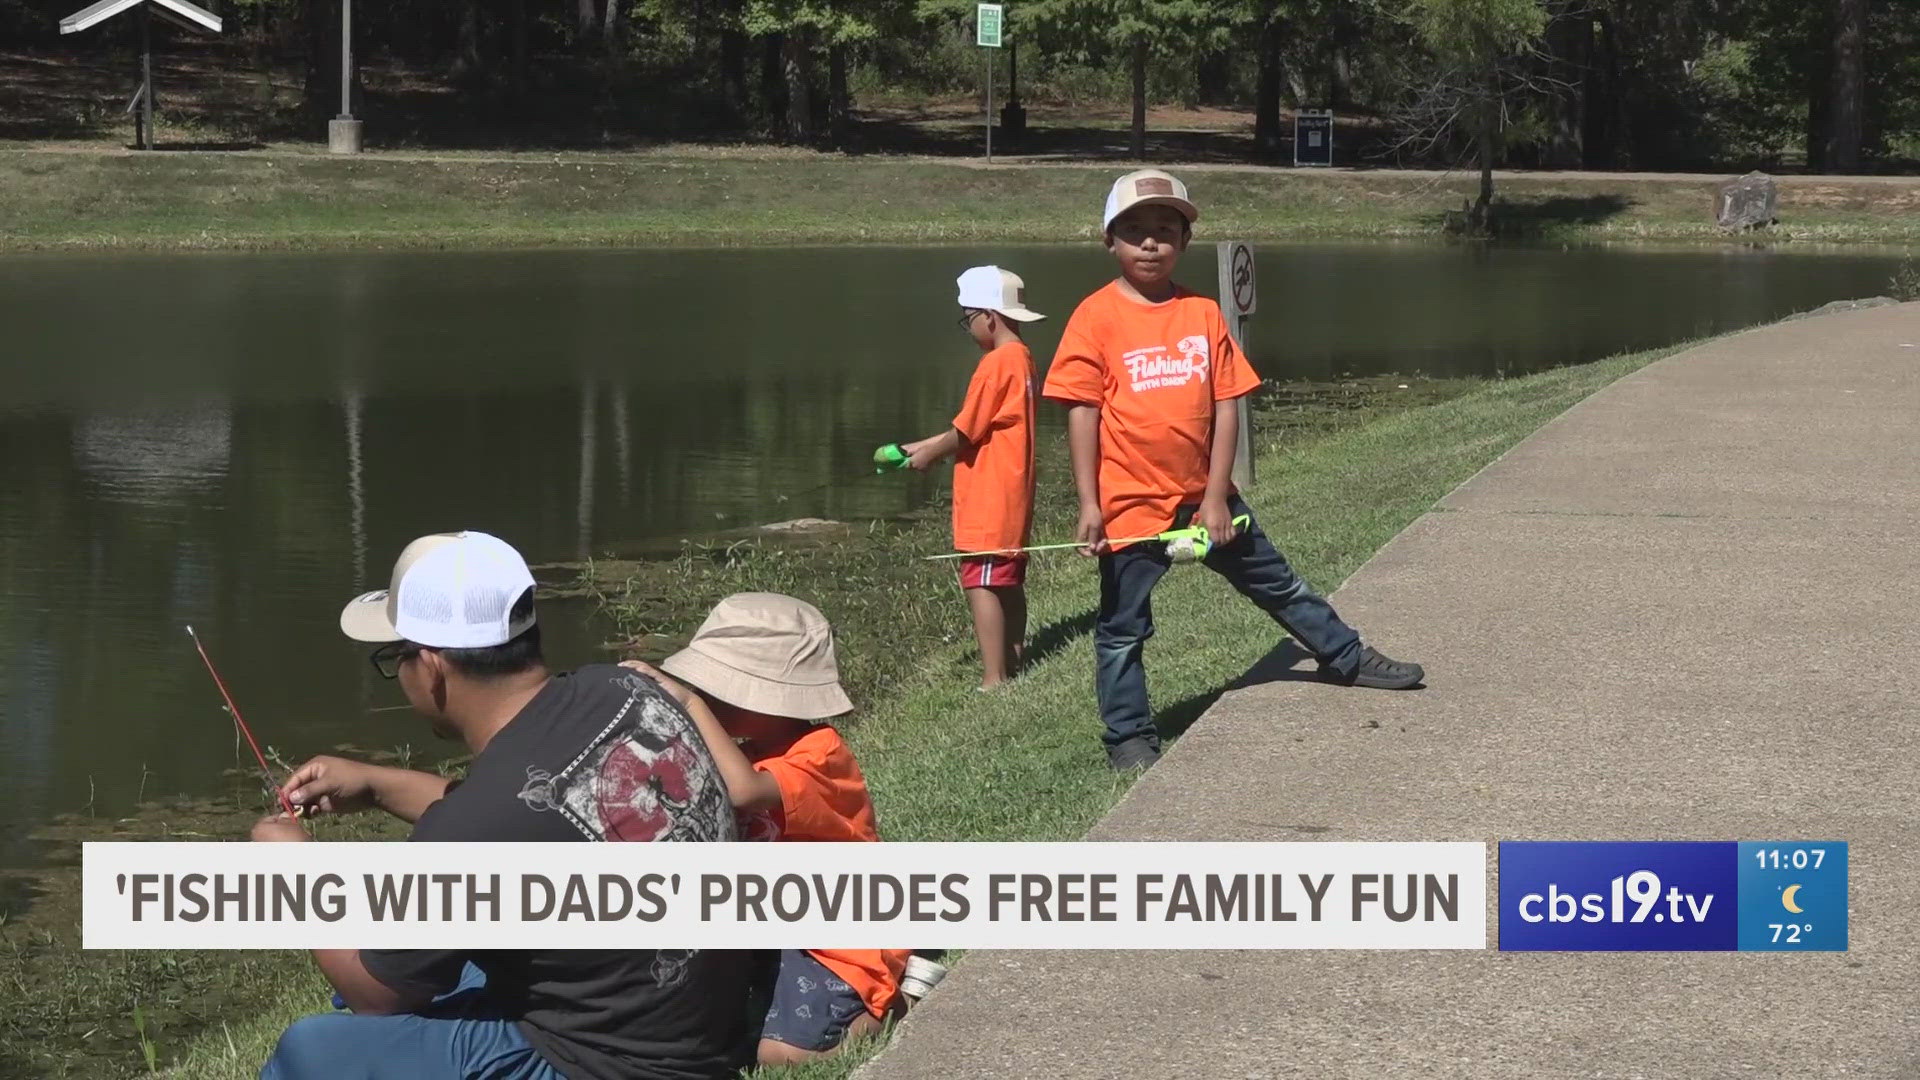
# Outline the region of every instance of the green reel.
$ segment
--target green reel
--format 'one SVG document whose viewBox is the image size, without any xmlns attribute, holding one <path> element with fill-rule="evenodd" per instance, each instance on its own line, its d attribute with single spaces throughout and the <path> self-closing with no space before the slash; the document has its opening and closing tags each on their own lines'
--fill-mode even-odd
<svg viewBox="0 0 1920 1080">
<path fill-rule="evenodd" d="M 1158 539 L 1164 543 L 1170 558 L 1175 563 L 1186 563 L 1202 561 L 1210 554 L 1212 543 L 1209 533 L 1204 525 L 1195 524 L 1185 528 L 1173 530 L 1160 534 Z M 1232 522 L 1236 529 L 1243 530 L 1250 526 L 1250 515 L 1240 515 L 1233 518 Z"/>
<path fill-rule="evenodd" d="M 890 471 L 896 471 L 907 467 L 911 457 L 898 442 L 884 445 L 876 449 L 873 454 L 876 474 L 883 474 Z"/>
</svg>

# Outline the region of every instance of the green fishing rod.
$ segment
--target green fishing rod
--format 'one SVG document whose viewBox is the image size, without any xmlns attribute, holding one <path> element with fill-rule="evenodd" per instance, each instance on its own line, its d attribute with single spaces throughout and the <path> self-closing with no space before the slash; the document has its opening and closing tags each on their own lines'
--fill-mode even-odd
<svg viewBox="0 0 1920 1080">
<path fill-rule="evenodd" d="M 1113 539 L 1106 542 L 1113 544 L 1124 544 L 1144 542 L 1164 542 L 1174 562 L 1181 563 L 1203 560 L 1211 552 L 1212 542 L 1205 525 L 1194 524 L 1187 527 L 1170 530 L 1153 535 Z M 957 552 L 923 557 L 926 561 L 946 560 L 980 556 L 1084 548 L 1090 545 L 1075 541 L 987 551 Z M 1245 530 L 1251 523 L 1250 515 L 1238 515 L 1231 520 L 1236 529 Z"/>
</svg>

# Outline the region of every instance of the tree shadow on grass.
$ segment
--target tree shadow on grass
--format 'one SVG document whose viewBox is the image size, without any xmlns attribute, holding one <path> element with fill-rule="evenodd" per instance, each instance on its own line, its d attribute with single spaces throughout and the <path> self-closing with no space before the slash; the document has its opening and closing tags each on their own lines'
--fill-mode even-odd
<svg viewBox="0 0 1920 1080">
<path fill-rule="evenodd" d="M 197 142 L 189 141 L 177 142 L 157 141 L 154 148 L 156 152 L 170 151 L 181 152 L 237 152 L 261 150 L 266 149 L 266 144 L 256 141 L 211 141 Z M 126 148 L 130 150 L 140 149 L 137 145 L 129 143 Z"/>
<path fill-rule="evenodd" d="M 1579 196 L 1564 195 L 1514 201 L 1496 197 L 1491 212 L 1492 234 L 1497 237 L 1523 239 L 1547 236 L 1563 228 L 1598 225 L 1636 206 L 1636 200 L 1615 193 Z M 1461 232 L 1464 227 L 1465 216 L 1463 210 L 1447 209 L 1429 219 L 1448 232 Z"/>
</svg>

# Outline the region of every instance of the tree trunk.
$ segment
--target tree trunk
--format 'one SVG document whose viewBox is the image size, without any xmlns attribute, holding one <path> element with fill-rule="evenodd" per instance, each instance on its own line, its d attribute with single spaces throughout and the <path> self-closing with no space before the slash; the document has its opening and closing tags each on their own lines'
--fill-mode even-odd
<svg viewBox="0 0 1920 1080">
<path fill-rule="evenodd" d="M 1561 15 L 1549 23 L 1546 39 L 1551 58 L 1549 74 L 1566 82 L 1566 93 L 1553 96 L 1547 104 L 1551 118 L 1549 137 L 1543 156 L 1545 165 L 1554 168 L 1581 168 L 1585 163 L 1584 133 L 1586 126 L 1585 115 L 1593 70 L 1594 48 L 1594 22 L 1591 13 L 1574 12 Z"/>
<path fill-rule="evenodd" d="M 256 95 L 257 117 L 255 124 L 255 139 L 264 139 L 272 120 L 275 101 L 275 94 L 272 80 L 273 54 L 269 5 L 255 7 L 256 23 L 253 39 L 254 52 L 253 59 L 259 79 Z"/>
<path fill-rule="evenodd" d="M 1617 29 L 1606 11 L 1596 11 L 1593 15 L 1590 69 L 1583 81 L 1582 97 L 1584 105 L 1581 129 L 1584 167 L 1590 169 L 1609 169 L 1617 165 L 1614 141 L 1615 121 L 1619 113 L 1619 54 Z"/>
<path fill-rule="evenodd" d="M 575 48 L 583 52 L 589 47 L 598 19 L 598 12 L 595 0 L 578 0 L 577 4 Z"/>
<path fill-rule="evenodd" d="M 338 90 L 337 47 L 339 13 L 334 0 L 303 0 L 302 7 L 306 57 L 306 66 L 302 107 L 310 116 L 323 117 L 332 115 L 330 105 Z"/>
<path fill-rule="evenodd" d="M 1218 106 L 1227 102 L 1232 71 L 1233 54 L 1226 51 L 1216 51 L 1202 56 L 1196 68 L 1195 93 L 1196 104 L 1203 106 Z"/>
<path fill-rule="evenodd" d="M 748 40 L 744 33 L 736 29 L 729 28 L 721 30 L 720 41 L 720 58 L 723 82 L 729 108 L 737 114 L 744 112 L 747 101 L 747 62 Z"/>
<path fill-rule="evenodd" d="M 617 53 L 620 39 L 621 10 L 621 0 L 606 0 L 606 4 L 602 26 L 603 34 L 603 46 L 608 56 L 613 56 Z"/>
<path fill-rule="evenodd" d="M 456 83 L 477 84 L 483 79 L 480 38 L 481 34 L 481 15 L 479 8 L 481 0 L 462 0 L 459 11 L 459 22 L 457 31 L 455 55 L 450 74 Z"/>
<path fill-rule="evenodd" d="M 829 134 L 834 149 L 846 149 L 850 139 L 850 96 L 848 82 L 848 50 L 844 44 L 836 43 L 829 48 L 829 77 L 828 98 Z"/>
<path fill-rule="evenodd" d="M 510 0 L 509 8 L 510 62 L 509 82 L 512 95 L 516 98 L 523 98 L 528 91 L 529 75 L 529 29 L 526 5 L 527 0 Z"/>
<path fill-rule="evenodd" d="M 1863 138 L 1863 111 L 1865 91 L 1864 40 L 1867 17 L 1867 0 L 1835 0 L 1835 30 L 1832 51 L 1832 73 L 1830 111 L 1823 171 L 1834 173 L 1853 173 L 1859 170 Z"/>
<path fill-rule="evenodd" d="M 783 65 L 785 34 L 771 34 L 764 37 L 761 61 L 761 94 L 769 129 L 779 138 L 786 138 L 787 96 Z"/>
<path fill-rule="evenodd" d="M 812 28 L 802 26 L 783 35 L 781 65 L 786 93 L 786 131 L 788 138 L 803 142 L 810 141 L 815 134 L 812 90 L 813 74 Z"/>
<path fill-rule="evenodd" d="M 1491 232 L 1491 206 L 1494 191 L 1493 174 L 1496 128 L 1499 100 L 1490 94 L 1478 107 L 1478 121 L 1476 127 L 1476 143 L 1478 163 L 1480 171 L 1480 184 L 1478 196 L 1468 215 L 1468 230 L 1477 235 L 1485 235 Z"/>
<path fill-rule="evenodd" d="M 1279 19 L 1270 19 L 1262 32 L 1259 45 L 1259 62 L 1255 117 L 1255 132 L 1256 148 L 1260 153 L 1273 154 L 1280 151 L 1284 140 L 1281 119 L 1281 85 L 1282 81 L 1281 26 Z"/>
<path fill-rule="evenodd" d="M 1145 37 L 1136 37 L 1133 44 L 1132 67 L 1132 111 L 1131 152 L 1134 160 L 1143 160 L 1146 154 L 1145 143 L 1146 121 L 1146 79 L 1148 48 Z"/>
</svg>

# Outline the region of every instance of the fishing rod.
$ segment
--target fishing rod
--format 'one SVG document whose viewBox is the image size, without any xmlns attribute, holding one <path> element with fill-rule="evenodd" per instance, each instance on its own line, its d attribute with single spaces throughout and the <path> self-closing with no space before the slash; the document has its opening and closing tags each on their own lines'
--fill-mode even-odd
<svg viewBox="0 0 1920 1080">
<path fill-rule="evenodd" d="M 272 771 L 251 731 L 234 702 L 226 686 L 193 628 L 189 624 L 186 629 L 206 667 L 215 682 L 240 733 L 244 735 L 254 754 L 264 777 L 285 813 L 290 817 L 300 816 L 274 779 Z"/>
<path fill-rule="evenodd" d="M 1212 543 L 1206 526 L 1197 524 L 1146 536 L 1110 539 L 1109 544 L 1124 544 L 1155 541 L 1167 544 L 1169 553 L 1177 563 L 1203 560 L 1210 552 Z M 956 552 L 922 557 L 927 561 L 946 560 L 980 556 L 1010 554 L 1086 547 L 1091 546 L 1077 541 L 986 551 Z M 1236 529 L 1246 529 L 1250 524 L 1250 515 L 1238 515 L 1231 520 Z"/>
</svg>

